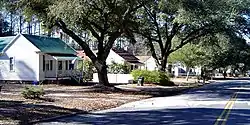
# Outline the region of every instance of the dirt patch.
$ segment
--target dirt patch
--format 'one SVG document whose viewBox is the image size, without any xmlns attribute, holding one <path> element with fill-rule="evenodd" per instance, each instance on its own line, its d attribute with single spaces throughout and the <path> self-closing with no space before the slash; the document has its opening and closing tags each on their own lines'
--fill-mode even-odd
<svg viewBox="0 0 250 125">
<path fill-rule="evenodd" d="M 132 92 L 120 92 L 107 90 L 102 88 L 98 86 L 68 86 L 49 84 L 51 85 L 45 85 L 41 86 L 44 88 L 46 95 L 40 100 L 33 100 L 25 99 L 21 96 L 21 92 L 25 85 L 23 84 L 4 84 L 0 96 L 0 124 L 26 124 L 29 122 L 66 114 L 69 114 L 77 112 L 92 111 L 106 109 L 114 107 L 130 102 L 148 98 L 152 97 L 151 95 L 134 93 Z"/>
</svg>

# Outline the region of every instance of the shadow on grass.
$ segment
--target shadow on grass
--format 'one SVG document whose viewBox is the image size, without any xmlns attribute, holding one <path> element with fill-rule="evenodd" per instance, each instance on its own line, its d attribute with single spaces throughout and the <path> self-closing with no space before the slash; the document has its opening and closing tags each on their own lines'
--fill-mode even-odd
<svg viewBox="0 0 250 125">
<path fill-rule="evenodd" d="M 97 85 L 92 86 L 85 90 L 87 91 L 84 92 L 104 93 L 107 94 L 113 93 L 117 93 L 134 95 L 148 95 L 152 97 L 156 97 L 171 96 L 180 94 L 185 90 L 188 88 L 181 89 L 171 88 L 157 87 L 148 87 L 150 88 L 145 87 L 141 87 L 138 89 L 134 89 L 136 88 L 129 89 L 117 87 L 107 87 L 100 85 L 97 84 Z"/>
<path fill-rule="evenodd" d="M 24 104 L 24 102 L 20 101 L 13 101 L 1 100 L 0 105 L 0 118 L 1 124 L 3 121 L 3 124 L 16 124 L 25 125 L 29 124 L 34 121 L 40 120 L 57 116 L 75 113 L 78 112 L 82 112 L 82 111 L 74 109 L 69 109 L 55 106 L 49 105 L 44 105 L 28 104 Z"/>
</svg>

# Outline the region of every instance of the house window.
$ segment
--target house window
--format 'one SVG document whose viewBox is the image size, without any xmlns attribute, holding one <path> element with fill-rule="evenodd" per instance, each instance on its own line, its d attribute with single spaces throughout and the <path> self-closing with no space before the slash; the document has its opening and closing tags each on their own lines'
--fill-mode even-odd
<svg viewBox="0 0 250 125">
<path fill-rule="evenodd" d="M 47 71 L 49 71 L 49 67 L 50 69 L 49 64 L 49 60 L 45 61 L 46 72 Z"/>
<path fill-rule="evenodd" d="M 134 70 L 134 66 L 132 64 L 130 67 L 131 70 Z"/>
<path fill-rule="evenodd" d="M 69 61 L 67 59 L 65 62 L 65 69 L 68 70 L 69 68 Z"/>
<path fill-rule="evenodd" d="M 50 70 L 53 70 L 53 60 L 50 60 Z"/>
<path fill-rule="evenodd" d="M 12 57 L 10 57 L 10 71 L 14 71 L 14 58 Z"/>
<path fill-rule="evenodd" d="M 135 65 L 135 69 L 138 69 L 138 65 Z"/>
<path fill-rule="evenodd" d="M 43 71 L 45 71 L 45 56 L 43 54 Z"/>
<path fill-rule="evenodd" d="M 53 60 L 48 60 L 46 61 L 45 62 L 45 67 L 46 71 L 49 71 L 53 69 Z"/>
<path fill-rule="evenodd" d="M 58 70 L 62 70 L 62 61 L 58 61 Z"/>
</svg>

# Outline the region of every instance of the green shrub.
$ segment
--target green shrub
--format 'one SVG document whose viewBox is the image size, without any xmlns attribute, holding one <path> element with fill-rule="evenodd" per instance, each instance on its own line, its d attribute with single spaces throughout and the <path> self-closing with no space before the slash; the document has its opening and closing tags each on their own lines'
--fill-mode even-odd
<svg viewBox="0 0 250 125">
<path fill-rule="evenodd" d="M 112 64 L 108 65 L 108 73 L 117 74 L 125 74 L 129 73 L 129 68 L 127 64 L 120 64 L 113 61 L 112 60 Z"/>
<path fill-rule="evenodd" d="M 38 99 L 45 94 L 43 88 L 36 86 L 26 86 L 22 92 L 23 93 L 21 93 L 24 98 L 29 99 Z"/>
<path fill-rule="evenodd" d="M 174 85 L 174 83 L 170 81 L 168 74 L 164 72 L 156 71 L 139 70 L 138 70 L 133 70 L 131 73 L 135 81 L 136 79 L 137 81 L 138 77 L 143 76 L 144 78 L 144 82 L 149 83 L 154 83 L 159 85 L 168 86 Z"/>
<path fill-rule="evenodd" d="M 79 61 L 78 64 L 78 70 L 82 71 L 83 75 L 83 81 L 87 82 L 92 80 L 93 78 L 93 74 L 95 71 L 94 72 L 95 67 L 94 69 L 94 65 L 91 61 L 87 60 L 83 60 L 85 61 Z"/>
</svg>

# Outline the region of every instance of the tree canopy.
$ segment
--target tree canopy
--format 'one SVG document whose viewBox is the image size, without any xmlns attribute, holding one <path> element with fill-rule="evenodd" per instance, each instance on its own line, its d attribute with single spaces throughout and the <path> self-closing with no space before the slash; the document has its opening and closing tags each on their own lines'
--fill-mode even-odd
<svg viewBox="0 0 250 125">
<path fill-rule="evenodd" d="M 242 14 L 246 14 L 249 9 L 249 1 L 245 0 L 236 1 L 234 0 L 219 0 L 221 1 L 209 0 L 204 1 L 202 0 L 155 0 L 150 2 L 145 3 L 138 13 L 138 19 L 140 25 L 135 31 L 142 36 L 147 39 L 148 46 L 151 48 L 152 55 L 155 59 L 161 70 L 165 71 L 168 56 L 173 52 L 181 48 L 185 45 L 193 41 L 206 38 L 211 37 L 218 33 L 226 33 L 225 35 L 230 32 L 239 35 L 245 33 L 249 33 L 249 25 L 247 25 L 247 20 Z"/>
<path fill-rule="evenodd" d="M 109 85 L 107 77 L 107 69 L 106 60 L 113 45 L 115 41 L 118 37 L 123 36 L 131 37 L 133 36 L 130 31 L 130 27 L 135 23 L 135 18 L 134 13 L 141 7 L 140 3 L 136 0 L 133 1 L 129 0 L 71 0 L 59 0 L 55 1 L 47 0 L 19 0 L 18 7 L 22 9 L 26 17 L 31 17 L 35 15 L 38 18 L 42 21 L 44 25 L 50 29 L 55 26 L 58 27 L 65 33 L 74 39 L 83 49 L 86 54 L 92 61 L 96 68 L 98 72 L 99 80 L 100 84 Z M 98 43 L 98 50 L 97 55 L 90 49 L 88 45 L 83 39 L 81 34 L 88 30 Z"/>
<path fill-rule="evenodd" d="M 160 70 L 165 71 L 169 55 L 190 43 L 198 43 L 205 40 L 208 43 L 216 42 L 221 37 L 215 37 L 219 34 L 224 37 L 236 37 L 240 39 L 244 36 L 249 36 L 250 0 L 222 0 L 218 1 L 212 0 L 130 0 L 58 0 L 54 1 L 50 0 L 18 0 L 11 3 L 20 10 L 21 10 L 27 19 L 35 16 L 37 18 L 49 29 L 53 29 L 55 27 L 59 28 L 65 33 L 75 40 L 81 47 L 93 63 L 98 73 L 100 84 L 109 85 L 107 75 L 107 67 L 106 60 L 113 45 L 116 39 L 120 37 L 127 37 L 132 43 L 136 42 L 136 37 L 140 37 L 147 40 L 144 41 L 149 48 L 158 65 Z M 94 53 L 90 48 L 84 38 L 83 33 L 90 33 L 98 43 L 98 52 Z"/>
<path fill-rule="evenodd" d="M 238 36 L 227 36 L 220 34 L 218 34 L 213 37 L 205 39 L 197 44 L 198 43 L 190 43 L 186 45 L 180 49 L 172 53 L 169 57 L 169 61 L 174 63 L 175 62 L 180 62 L 186 66 L 189 67 L 200 66 L 204 68 L 215 69 L 221 69 L 225 71 L 230 67 L 233 71 L 237 69 L 243 71 L 241 72 L 245 72 L 249 67 L 250 51 L 250 46 L 246 43 L 245 39 L 243 39 Z"/>
</svg>

